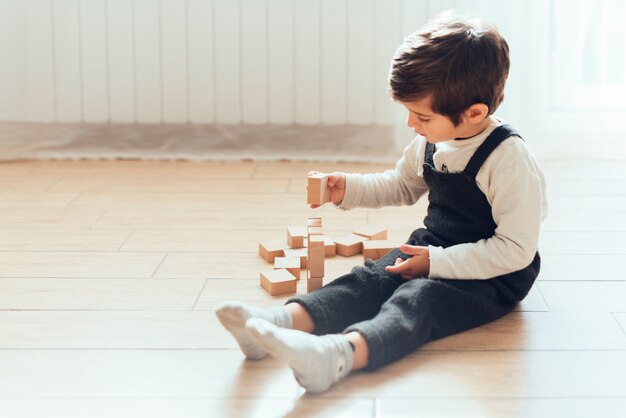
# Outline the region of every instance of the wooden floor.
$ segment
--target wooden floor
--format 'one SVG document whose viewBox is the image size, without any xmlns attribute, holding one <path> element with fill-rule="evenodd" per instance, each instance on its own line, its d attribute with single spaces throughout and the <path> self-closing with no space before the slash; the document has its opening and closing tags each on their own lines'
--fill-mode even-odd
<svg viewBox="0 0 626 418">
<path fill-rule="evenodd" d="M 270 267 L 257 254 L 258 240 L 284 238 L 287 225 L 303 225 L 309 216 L 322 215 L 327 232 L 336 235 L 367 224 L 388 227 L 391 239 L 402 242 L 421 222 L 426 206 L 344 212 L 327 208 L 312 212 L 305 204 L 305 176 L 309 170 L 380 171 L 387 165 L 290 163 L 84 162 L 21 162 L 0 164 L 0 417 L 36 417 L 434 417 L 626 417 L 626 163 L 606 161 L 559 161 L 543 163 L 549 186 L 551 212 L 541 234 L 542 274 L 528 298 L 511 314 L 490 325 L 426 345 L 412 355 L 375 373 L 356 373 L 322 396 L 304 395 L 287 367 L 271 358 L 258 362 L 245 361 L 232 339 L 217 323 L 213 310 L 222 300 L 237 299 L 269 307 L 285 301 L 284 297 L 271 298 L 258 285 L 259 272 Z M 338 257 L 327 260 L 327 278 L 333 278 L 363 261 L 361 255 L 349 258 Z"/>
</svg>

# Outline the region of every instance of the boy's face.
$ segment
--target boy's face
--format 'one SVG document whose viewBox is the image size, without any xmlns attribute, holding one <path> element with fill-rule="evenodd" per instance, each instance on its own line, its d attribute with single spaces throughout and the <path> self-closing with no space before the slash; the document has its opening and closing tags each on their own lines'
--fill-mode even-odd
<svg viewBox="0 0 626 418">
<path fill-rule="evenodd" d="M 470 137 L 480 132 L 473 133 L 464 117 L 458 126 L 455 126 L 448 117 L 434 112 L 431 105 L 432 101 L 430 94 L 424 98 L 409 102 L 400 102 L 408 111 L 407 125 L 414 130 L 414 132 L 424 137 L 428 142 L 433 143 L 442 142 L 458 138 L 463 138 Z"/>
</svg>

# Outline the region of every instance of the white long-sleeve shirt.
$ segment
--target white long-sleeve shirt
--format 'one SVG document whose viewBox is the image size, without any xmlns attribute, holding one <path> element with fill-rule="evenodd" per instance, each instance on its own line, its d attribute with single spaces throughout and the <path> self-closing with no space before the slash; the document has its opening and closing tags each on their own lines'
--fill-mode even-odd
<svg viewBox="0 0 626 418">
<path fill-rule="evenodd" d="M 493 237 L 472 243 L 459 244 L 446 248 L 429 246 L 431 278 L 465 279 L 487 279 L 522 269 L 530 264 L 537 250 L 541 222 L 547 215 L 546 185 L 542 171 L 524 141 L 517 137 L 508 137 L 489 156 L 477 174 L 476 181 L 479 188 L 485 195 L 492 209 L 492 214 L 496 227 Z M 395 169 L 373 174 L 346 174 L 346 189 L 344 198 L 339 208 L 350 209 L 358 207 L 376 208 L 384 206 L 412 205 L 429 189 L 423 178 L 423 168 L 426 140 L 418 135 L 405 149 L 402 157 L 397 163 Z M 485 131 L 471 138 L 437 143 L 434 159 L 435 169 L 442 170 L 445 166 L 449 172 L 462 172 L 472 155 L 492 131 L 504 122 L 492 117 L 492 122 Z"/>
</svg>

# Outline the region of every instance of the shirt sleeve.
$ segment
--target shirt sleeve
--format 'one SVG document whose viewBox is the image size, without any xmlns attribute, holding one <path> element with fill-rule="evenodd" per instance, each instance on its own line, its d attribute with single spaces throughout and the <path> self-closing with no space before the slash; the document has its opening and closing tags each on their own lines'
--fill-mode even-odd
<svg viewBox="0 0 626 418">
<path fill-rule="evenodd" d="M 540 224 L 545 215 L 544 195 L 545 189 L 544 178 L 535 162 L 531 158 L 508 165 L 505 157 L 503 162 L 491 167 L 491 171 L 485 180 L 488 184 L 484 191 L 492 207 L 492 216 L 497 226 L 493 236 L 474 243 L 466 243 L 445 248 L 430 246 L 430 278 L 467 279 L 488 279 L 523 269 L 531 263 L 538 246 Z"/>
<path fill-rule="evenodd" d="M 346 173 L 346 188 L 344 199 L 338 207 L 345 210 L 359 207 L 368 208 L 376 208 L 387 206 L 412 205 L 427 191 L 428 187 L 418 170 L 421 165 L 420 161 L 423 154 L 424 145 L 417 137 L 405 148 L 403 155 L 394 168 L 381 173 L 361 174 Z"/>
</svg>

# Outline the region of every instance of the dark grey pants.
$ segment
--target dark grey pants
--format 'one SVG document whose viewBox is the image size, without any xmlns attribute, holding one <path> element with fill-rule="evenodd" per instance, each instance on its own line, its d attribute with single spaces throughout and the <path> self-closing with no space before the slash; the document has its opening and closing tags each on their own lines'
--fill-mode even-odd
<svg viewBox="0 0 626 418">
<path fill-rule="evenodd" d="M 529 291 L 539 271 L 540 261 L 538 253 L 526 269 L 488 280 L 454 280 L 419 278 L 407 281 L 395 274 L 387 273 L 383 267 L 394 264 L 397 257 L 405 259 L 410 257 L 395 249 L 375 263 L 368 259 L 363 266 L 355 267 L 350 273 L 338 278 L 317 291 L 290 299 L 287 303 L 296 302 L 303 306 L 311 316 L 315 326 L 314 333 L 318 335 L 358 331 L 367 341 L 369 352 L 368 370 L 375 370 L 410 353 L 424 343 L 488 323 L 511 311 L 517 302 L 521 301 Z"/>
</svg>

